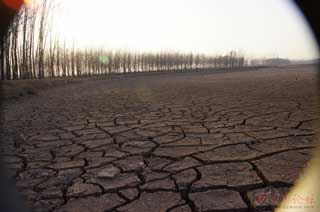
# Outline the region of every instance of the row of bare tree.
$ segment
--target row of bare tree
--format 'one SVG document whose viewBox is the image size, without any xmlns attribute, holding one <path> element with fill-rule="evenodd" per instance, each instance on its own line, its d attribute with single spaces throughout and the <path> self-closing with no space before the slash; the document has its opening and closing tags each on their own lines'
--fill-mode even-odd
<svg viewBox="0 0 320 212">
<path fill-rule="evenodd" d="M 53 16 L 51 12 L 54 8 L 51 0 L 41 0 L 34 4 L 24 7 L 16 17 L 12 23 L 11 27 L 6 36 L 4 44 L 0 46 L 0 76 L 1 80 L 21 79 L 29 79 L 49 77 L 83 76 L 116 73 L 143 72 L 154 71 L 173 71 L 197 69 L 226 68 L 235 68 L 245 66 L 247 63 L 246 59 L 239 53 L 232 51 L 226 55 L 222 56 L 212 56 L 201 54 L 170 52 L 135 52 L 120 50 L 90 49 L 79 49 L 74 46 L 70 47 L 52 35 L 51 26 Z"/>
<path fill-rule="evenodd" d="M 44 63 L 45 65 L 46 45 L 49 23 L 48 21 L 50 8 L 52 5 L 50 0 L 42 0 L 37 3 L 22 8 L 19 13 L 14 19 L 0 47 L 0 75 L 1 80 L 8 79 L 40 78 L 45 77 L 45 70 Z"/>
</svg>

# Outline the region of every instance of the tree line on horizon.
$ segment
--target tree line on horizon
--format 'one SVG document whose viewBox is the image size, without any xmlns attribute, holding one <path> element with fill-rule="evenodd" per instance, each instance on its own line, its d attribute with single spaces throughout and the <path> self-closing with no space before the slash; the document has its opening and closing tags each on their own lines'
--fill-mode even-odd
<svg viewBox="0 0 320 212">
<path fill-rule="evenodd" d="M 0 46 L 0 80 L 28 79 L 32 79 L 58 77 L 79 76 L 102 75 L 116 73 L 146 72 L 159 71 L 175 71 L 201 69 L 226 68 L 236 68 L 245 66 L 248 62 L 246 58 L 236 51 L 232 51 L 225 55 L 217 55 L 213 56 L 204 54 L 185 53 L 177 52 L 135 52 L 126 50 L 92 49 L 87 49 L 77 48 L 74 44 L 70 47 L 56 37 L 52 36 L 51 25 L 54 17 L 51 12 L 54 8 L 53 2 L 49 0 L 40 0 L 37 3 L 23 7 L 12 23 L 5 37 L 5 41 Z"/>
</svg>

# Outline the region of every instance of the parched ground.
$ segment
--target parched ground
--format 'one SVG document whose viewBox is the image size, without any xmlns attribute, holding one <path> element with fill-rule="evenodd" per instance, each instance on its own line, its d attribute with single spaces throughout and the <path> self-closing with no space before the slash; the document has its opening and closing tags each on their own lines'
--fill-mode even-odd
<svg viewBox="0 0 320 212">
<path fill-rule="evenodd" d="M 201 71 L 201 72 L 120 76 L 110 79 L 88 80 L 43 90 L 37 94 L 5 101 L 2 110 L 4 114 L 2 124 L 1 136 L 2 140 L 1 154 L 28 206 L 35 211 L 80 212 L 126 211 L 140 212 L 239 211 L 272 211 L 295 181 L 309 160 L 314 143 L 314 129 L 313 122 L 319 118 L 317 100 L 317 78 L 315 70 L 312 66 L 285 68 L 270 68 L 255 70 L 228 72 Z"/>
</svg>

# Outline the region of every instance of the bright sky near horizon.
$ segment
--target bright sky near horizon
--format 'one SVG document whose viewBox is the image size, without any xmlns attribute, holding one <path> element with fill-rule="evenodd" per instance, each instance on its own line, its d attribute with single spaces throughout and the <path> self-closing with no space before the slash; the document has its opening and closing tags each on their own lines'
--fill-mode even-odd
<svg viewBox="0 0 320 212">
<path fill-rule="evenodd" d="M 233 50 L 239 51 L 250 57 L 281 57 L 293 59 L 313 59 L 319 56 L 315 41 L 311 32 L 303 17 L 291 0 L 60 0 L 60 9 L 54 14 L 55 22 L 53 29 L 59 36 L 67 41 L 74 41 L 76 45 L 95 47 L 116 48 L 143 51 L 175 50 L 185 52 L 197 52 L 211 54 L 223 54 Z"/>
</svg>

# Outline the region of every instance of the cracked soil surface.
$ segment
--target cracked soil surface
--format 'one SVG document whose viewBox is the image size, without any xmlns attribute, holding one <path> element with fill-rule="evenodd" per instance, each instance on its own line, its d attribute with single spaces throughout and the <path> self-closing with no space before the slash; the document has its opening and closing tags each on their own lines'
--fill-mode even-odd
<svg viewBox="0 0 320 212">
<path fill-rule="evenodd" d="M 279 203 L 307 164 L 314 146 L 314 122 L 319 119 L 317 99 L 317 77 L 314 67 L 302 67 L 276 68 L 218 73 L 206 71 L 201 72 L 122 76 L 111 79 L 85 80 L 79 83 L 48 89 L 36 95 L 4 102 L 1 135 L 2 139 L 1 154 L 10 174 L 28 206 L 35 212 L 93 212 L 150 212 L 241 211 L 272 211 Z"/>
</svg>

